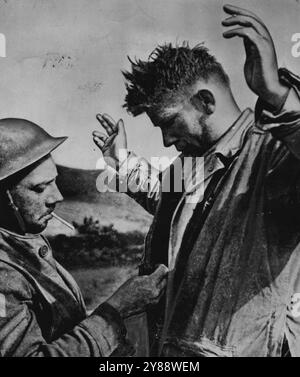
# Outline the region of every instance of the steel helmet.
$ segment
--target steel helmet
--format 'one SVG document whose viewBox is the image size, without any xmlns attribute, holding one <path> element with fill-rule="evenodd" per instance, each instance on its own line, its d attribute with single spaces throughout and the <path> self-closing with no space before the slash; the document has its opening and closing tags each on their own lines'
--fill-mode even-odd
<svg viewBox="0 0 300 377">
<path fill-rule="evenodd" d="M 0 181 L 18 172 L 36 162 L 50 153 L 68 138 L 66 137 L 53 137 L 50 135 L 43 129 L 34 123 L 24 119 L 12 118 L 0 119 Z"/>
</svg>

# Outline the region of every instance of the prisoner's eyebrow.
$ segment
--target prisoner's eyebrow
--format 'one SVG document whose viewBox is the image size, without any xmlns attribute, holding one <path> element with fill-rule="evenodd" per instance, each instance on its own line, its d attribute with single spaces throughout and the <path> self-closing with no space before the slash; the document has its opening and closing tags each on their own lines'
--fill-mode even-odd
<svg viewBox="0 0 300 377">
<path fill-rule="evenodd" d="M 170 111 L 164 111 L 166 112 L 161 112 L 158 117 L 152 117 L 151 120 L 155 127 L 159 127 L 164 126 L 166 127 L 170 125 L 174 122 L 177 117 L 178 114 Z"/>
<path fill-rule="evenodd" d="M 177 117 L 177 114 L 173 115 L 169 115 L 171 116 L 167 117 L 161 122 L 163 127 L 167 127 L 172 125 Z"/>
</svg>

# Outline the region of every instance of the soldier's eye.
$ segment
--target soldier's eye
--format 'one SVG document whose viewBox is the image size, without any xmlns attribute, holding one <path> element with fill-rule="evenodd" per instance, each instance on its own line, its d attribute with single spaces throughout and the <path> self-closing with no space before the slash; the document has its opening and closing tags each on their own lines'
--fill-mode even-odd
<svg viewBox="0 0 300 377">
<path fill-rule="evenodd" d="M 33 192 L 34 191 L 37 193 L 42 193 L 44 191 L 45 187 L 43 186 L 36 186 L 33 188 Z"/>
<path fill-rule="evenodd" d="M 32 187 L 31 189 L 37 193 L 41 193 L 46 190 L 46 188 L 50 186 L 54 183 L 55 183 L 56 179 L 56 177 L 54 178 L 49 181 L 38 184 Z"/>
</svg>

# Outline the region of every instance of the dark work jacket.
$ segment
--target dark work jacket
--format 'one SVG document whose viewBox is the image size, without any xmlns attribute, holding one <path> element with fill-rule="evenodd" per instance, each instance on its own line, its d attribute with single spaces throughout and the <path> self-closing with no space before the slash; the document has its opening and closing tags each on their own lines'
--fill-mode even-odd
<svg viewBox="0 0 300 377">
<path fill-rule="evenodd" d="M 154 310 L 149 311 L 148 316 L 152 352 L 167 356 L 280 356 L 284 337 L 286 336 L 292 356 L 300 356 L 300 246 L 300 160 L 300 79 L 282 68 L 279 77 L 291 88 L 281 111 L 274 114 L 259 100 L 256 109 L 256 120 L 247 109 L 238 121 L 246 132 L 240 134 L 233 152 L 216 158 L 229 159 L 220 175 L 220 169 L 213 170 L 211 174 L 218 174 L 211 196 L 207 198 L 209 205 L 204 209 L 202 200 L 196 207 L 184 232 L 174 268 L 169 275 L 166 301 L 168 306 L 164 302 Z M 169 263 L 170 243 L 177 218 L 172 216 L 182 196 L 177 193 L 160 193 L 155 196 L 140 192 L 128 193 L 155 216 L 147 240 L 141 273 L 150 273 L 158 263 Z M 172 165 L 163 175 L 171 174 Z M 145 179 L 145 168 L 139 180 Z M 139 170 L 133 169 L 136 178 Z M 130 171 L 127 180 L 133 175 Z M 211 184 L 205 187 L 206 193 Z M 146 164 L 143 160 L 138 166 Z"/>
</svg>

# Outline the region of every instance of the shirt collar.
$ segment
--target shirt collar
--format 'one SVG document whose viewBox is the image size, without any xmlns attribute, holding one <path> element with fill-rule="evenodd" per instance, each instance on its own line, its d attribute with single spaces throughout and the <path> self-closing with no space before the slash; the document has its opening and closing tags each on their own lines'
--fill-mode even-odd
<svg viewBox="0 0 300 377">
<path fill-rule="evenodd" d="M 254 113 L 250 108 L 246 108 L 241 114 L 233 124 L 227 131 L 209 151 L 205 154 L 204 158 L 212 155 L 216 155 L 220 159 L 223 164 L 228 160 L 232 160 L 241 149 L 244 143 L 245 137 L 250 127 L 254 122 Z"/>
<path fill-rule="evenodd" d="M 237 119 L 221 138 L 217 142 L 214 146 L 207 151 L 201 158 L 197 158 L 193 170 L 194 173 L 190 172 L 187 176 L 186 186 L 186 194 L 192 194 L 199 188 L 204 181 L 208 179 L 217 171 L 229 165 L 237 155 L 243 146 L 247 132 L 254 122 L 254 113 L 250 108 L 246 108 Z M 193 181 L 193 178 L 195 171 L 199 174 L 196 179 L 196 185 Z M 183 158 L 183 154 L 179 157 Z"/>
<path fill-rule="evenodd" d="M 247 131 L 254 122 L 254 113 L 250 108 L 246 108 L 240 115 L 236 120 L 225 133 L 221 137 L 202 157 L 206 160 L 208 157 L 213 155 L 222 156 L 221 159 L 230 159 L 235 156 L 238 151 L 242 148 Z M 183 153 L 178 156 L 182 159 L 185 157 Z"/>
</svg>

